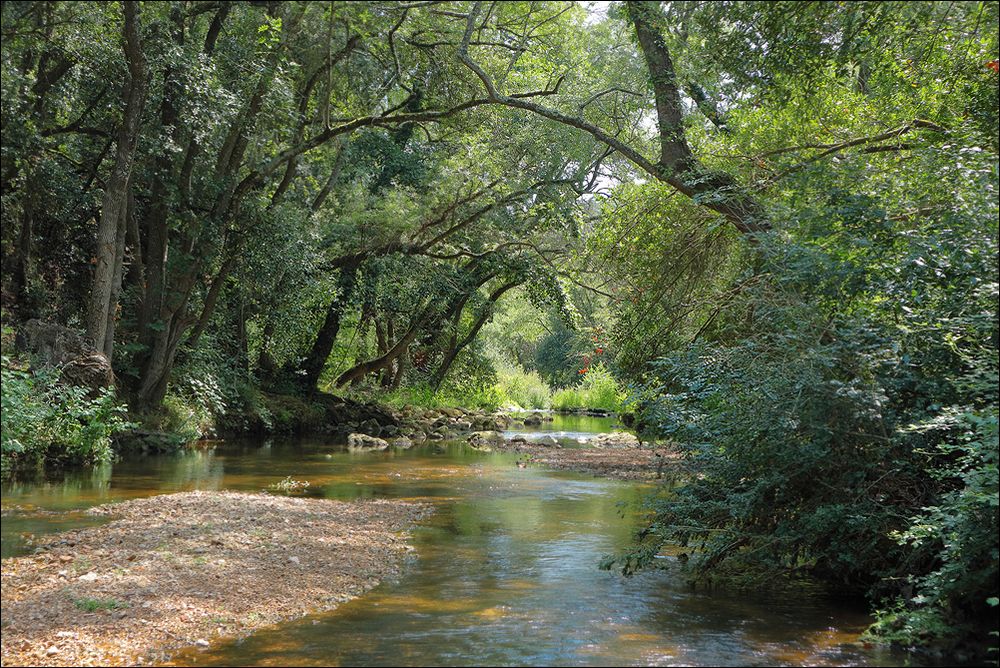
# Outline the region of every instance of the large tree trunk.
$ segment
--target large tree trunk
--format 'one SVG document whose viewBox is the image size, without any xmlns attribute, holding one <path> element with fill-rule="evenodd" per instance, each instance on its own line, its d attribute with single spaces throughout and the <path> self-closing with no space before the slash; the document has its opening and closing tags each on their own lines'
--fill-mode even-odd
<svg viewBox="0 0 1000 668">
<path fill-rule="evenodd" d="M 750 233 L 762 231 L 771 227 L 759 203 L 742 188 L 731 175 L 724 172 L 707 170 L 693 154 L 684 133 L 682 108 L 677 77 L 670 54 L 659 28 L 665 18 L 659 3 L 631 0 L 626 3 L 627 15 L 633 24 L 642 54 L 646 63 L 653 89 L 660 141 L 660 157 L 657 165 L 659 179 L 668 183 L 685 195 L 694 199 L 704 198 L 707 206 L 726 216 L 741 232 Z"/>
<path fill-rule="evenodd" d="M 118 302 L 120 295 L 124 271 L 125 240 L 127 232 L 127 219 L 131 214 L 129 203 L 132 199 L 129 193 L 126 193 L 126 199 L 123 204 L 124 210 L 118 221 L 118 227 L 116 235 L 116 243 L 114 263 L 114 273 L 112 277 L 109 304 L 105 334 L 102 348 L 109 361 L 113 359 L 115 322 L 118 314 Z"/>
<path fill-rule="evenodd" d="M 138 315 L 138 329 L 141 343 L 146 346 L 146 356 L 151 354 L 159 328 L 163 324 L 159 320 L 167 289 L 167 267 L 169 248 L 169 208 L 171 186 L 169 182 L 174 171 L 174 162 L 172 154 L 166 147 L 161 147 L 153 162 L 153 179 L 150 191 L 151 206 L 143 220 L 144 243 L 143 262 L 146 270 L 145 283 Z M 159 124 L 161 128 L 170 128 L 172 141 L 180 145 L 181 139 L 178 104 L 182 91 L 177 71 L 169 63 L 163 72 L 164 90 L 159 109 Z M 171 36 L 179 48 L 184 45 L 184 21 L 179 7 L 176 2 L 171 8 Z M 186 161 L 196 148 L 189 144 L 185 156 Z"/>
<path fill-rule="evenodd" d="M 342 268 L 335 297 L 329 306 L 323 323 L 303 365 L 304 374 L 304 381 L 307 387 L 311 389 L 315 388 L 338 335 L 341 324 L 341 320 L 348 300 L 355 287 L 358 268 L 357 263 Z"/>
<path fill-rule="evenodd" d="M 87 336 L 98 349 L 103 349 L 110 356 L 114 333 L 114 318 L 117 307 L 116 283 L 120 286 L 125 237 L 124 218 L 127 214 L 128 190 L 138 137 L 140 121 L 146 95 L 146 65 L 139 34 L 139 3 L 132 0 L 123 3 L 125 44 L 124 50 L 131 78 L 124 94 L 125 108 L 121 125 L 118 132 L 115 164 L 105 190 L 97 236 L 96 265 L 87 316 Z"/>
<path fill-rule="evenodd" d="M 16 304 L 23 317 L 34 311 L 33 305 L 29 303 L 31 294 L 30 285 L 32 278 L 32 251 L 34 232 L 34 177 L 30 171 L 26 180 L 26 194 L 22 201 L 21 224 L 16 252 L 14 260 L 12 287 Z"/>
<path fill-rule="evenodd" d="M 457 337 L 453 339 L 435 375 L 432 383 L 435 391 L 439 389 L 452 365 L 460 352 L 468 346 L 476 337 L 491 315 L 496 302 L 507 292 L 517 286 L 521 282 L 510 282 L 496 289 L 489 297 L 486 304 L 477 319 L 461 342 L 457 342 Z"/>
</svg>

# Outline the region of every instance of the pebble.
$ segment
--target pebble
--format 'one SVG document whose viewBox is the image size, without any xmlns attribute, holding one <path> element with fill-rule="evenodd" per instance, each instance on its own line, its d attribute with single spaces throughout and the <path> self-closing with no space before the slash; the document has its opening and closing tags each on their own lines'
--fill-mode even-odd
<svg viewBox="0 0 1000 668">
<path fill-rule="evenodd" d="M 97 507 L 89 512 L 114 518 L 113 523 L 76 530 L 85 549 L 75 552 L 75 563 L 85 555 L 100 562 L 84 573 L 62 570 L 69 563 L 51 554 L 44 560 L 29 556 L 4 560 L 4 665 L 63 663 L 67 665 L 133 665 L 158 662 L 154 656 L 138 658 L 138 648 L 169 652 L 180 644 L 205 650 L 213 645 L 204 636 L 206 619 L 232 614 L 232 610 L 266 610 L 270 613 L 219 627 L 219 634 L 247 632 L 266 623 L 326 610 L 363 593 L 384 577 L 398 571 L 396 558 L 407 548 L 397 532 L 428 510 L 403 502 L 368 501 L 355 504 L 322 500 L 291 499 L 232 492 L 186 492 Z M 10 584 L 23 596 L 43 596 L 48 581 L 65 587 L 69 580 L 79 582 L 73 597 L 61 598 L 54 612 L 34 607 L 27 618 L 7 610 Z M 131 601 L 131 609 L 96 616 L 77 609 L 72 600 L 86 591 L 89 596 Z M 124 556 L 141 556 L 131 566 L 143 572 L 141 583 L 129 578 L 121 566 Z M 190 530 L 206 516 L 224 518 L 210 533 Z M 326 568 L 334 556 L 349 567 L 330 581 Z M 204 551 L 210 539 L 225 536 L 224 544 Z M 86 634 L 65 630 L 86 623 Z M 207 553 L 216 557 L 193 564 L 193 560 Z M 150 518 L 154 516 L 163 520 L 151 531 Z M 315 543 L 316 534 L 329 539 L 327 545 Z M 157 613 L 155 624 L 141 617 Z M 262 529 L 270 537 L 263 544 L 259 536 Z M 287 593 L 307 591 L 299 600 Z M 198 606 L 186 602 L 185 598 L 198 598 Z"/>
</svg>

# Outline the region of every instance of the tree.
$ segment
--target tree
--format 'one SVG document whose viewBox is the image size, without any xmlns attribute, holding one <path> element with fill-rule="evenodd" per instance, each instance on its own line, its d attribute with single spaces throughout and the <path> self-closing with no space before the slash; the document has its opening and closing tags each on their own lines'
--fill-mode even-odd
<svg viewBox="0 0 1000 668">
<path fill-rule="evenodd" d="M 129 214 L 129 186 L 139 134 L 139 126 L 145 103 L 147 84 L 147 67 L 140 35 L 139 7 L 137 2 L 125 1 L 123 5 L 125 43 L 123 47 L 129 71 L 129 80 L 123 91 L 124 110 L 116 138 L 116 151 L 114 165 L 105 189 L 98 229 L 96 263 L 87 318 L 87 335 L 110 360 L 113 354 L 115 321 L 122 280 L 127 218 Z"/>
</svg>

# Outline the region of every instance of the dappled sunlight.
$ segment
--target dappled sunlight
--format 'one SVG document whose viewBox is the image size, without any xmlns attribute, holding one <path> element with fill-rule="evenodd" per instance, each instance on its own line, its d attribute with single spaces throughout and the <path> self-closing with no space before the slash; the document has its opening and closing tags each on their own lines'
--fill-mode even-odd
<svg viewBox="0 0 1000 668">
<path fill-rule="evenodd" d="M 630 508 L 648 485 L 595 479 L 577 473 L 515 468 L 511 456 L 477 452 L 453 445 L 426 444 L 388 456 L 383 453 L 350 454 L 319 444 L 274 442 L 262 453 L 248 444 L 218 445 L 210 466 L 186 466 L 182 457 L 162 460 L 155 475 L 126 466 L 110 478 L 113 488 L 129 488 L 135 497 L 150 496 L 175 487 L 178 473 L 186 485 L 257 491 L 287 476 L 311 482 L 304 497 L 272 497 L 306 505 L 312 498 L 361 499 L 389 498 L 432 503 L 438 512 L 421 521 L 411 540 L 416 549 L 401 573 L 389 577 L 358 600 L 340 602 L 337 610 L 275 625 L 273 616 L 303 600 L 314 606 L 324 591 L 338 591 L 355 572 L 347 554 L 381 539 L 364 506 L 344 505 L 336 518 L 348 533 L 328 534 L 309 527 L 315 520 L 305 516 L 288 527 L 302 534 L 292 550 L 281 533 L 243 526 L 224 514 L 143 518 L 145 536 L 134 552 L 147 554 L 123 563 L 122 582 L 147 593 L 132 600 L 118 624 L 177 617 L 201 630 L 184 637 L 189 644 L 203 636 L 212 644 L 175 653 L 174 664 L 327 665 L 394 662 L 425 663 L 616 663 L 623 656 L 645 663 L 691 663 L 724 661 L 731 656 L 780 662 L 792 657 L 858 656 L 861 663 L 872 656 L 852 654 L 859 627 L 858 615 L 843 614 L 844 626 L 829 623 L 839 615 L 812 598 L 772 612 L 766 601 L 690 592 L 670 572 L 650 572 L 628 579 L 596 569 L 600 557 L 625 547 L 631 538 L 633 512 Z M 278 559 L 290 576 L 300 569 L 289 556 L 315 567 L 320 579 L 281 579 L 281 598 L 264 612 L 249 594 L 256 579 L 270 577 L 260 561 Z M 187 571 L 201 575 L 207 584 L 191 592 L 161 590 L 158 578 L 177 578 Z M 59 513 L 31 518 L 58 531 Z M 77 596 L 116 597 L 115 590 L 82 590 Z M 223 639 L 256 628 L 254 634 L 234 644 Z M 27 488 L 37 508 L 44 508 L 44 494 Z M 67 603 L 31 601 L 65 613 Z M 225 595 L 212 581 L 239 597 L 220 608 Z M 330 552 L 327 561 L 315 564 L 317 549 Z M 735 629 L 720 643 L 717 629 Z M 163 642 L 176 646 L 177 640 L 161 633 Z M 112 619 L 109 613 L 96 613 L 94 620 Z M 17 517 L 15 494 L 10 517 Z"/>
</svg>

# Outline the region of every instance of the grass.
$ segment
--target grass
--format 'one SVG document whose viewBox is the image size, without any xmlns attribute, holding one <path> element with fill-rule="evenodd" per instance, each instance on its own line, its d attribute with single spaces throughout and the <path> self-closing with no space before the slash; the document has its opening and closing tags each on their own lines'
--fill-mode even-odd
<svg viewBox="0 0 1000 668">
<path fill-rule="evenodd" d="M 531 409 L 553 408 L 558 410 L 599 409 L 615 412 L 621 410 L 625 395 L 609 371 L 600 364 L 590 368 L 577 387 L 554 392 L 536 371 L 527 371 L 518 364 L 507 361 L 494 361 L 496 377 L 495 383 L 473 388 L 457 388 L 446 384 L 437 391 L 426 384 L 403 387 L 387 393 L 378 388 L 353 389 L 348 393 L 352 398 L 363 401 L 374 401 L 395 407 L 412 406 L 424 409 L 455 408 L 474 408 L 492 410 L 500 408 Z"/>
<path fill-rule="evenodd" d="M 549 407 L 551 399 L 551 391 L 549 387 L 536 371 L 526 371 L 518 365 L 500 366 L 497 372 L 497 390 L 504 400 L 504 405 L 511 405 L 529 409 L 540 409 Z"/>
<path fill-rule="evenodd" d="M 127 603 L 112 599 L 80 598 L 73 601 L 74 605 L 79 609 L 86 612 L 96 612 L 102 610 L 116 610 L 130 607 Z"/>
<path fill-rule="evenodd" d="M 560 390 L 553 395 L 551 401 L 551 407 L 557 410 L 601 409 L 613 412 L 620 411 L 624 398 L 624 394 L 611 374 L 602 365 L 595 365 L 587 373 L 577 387 Z"/>
</svg>

